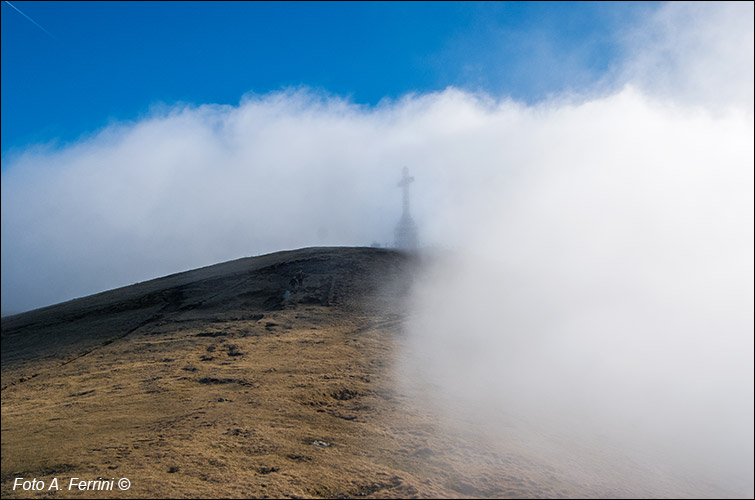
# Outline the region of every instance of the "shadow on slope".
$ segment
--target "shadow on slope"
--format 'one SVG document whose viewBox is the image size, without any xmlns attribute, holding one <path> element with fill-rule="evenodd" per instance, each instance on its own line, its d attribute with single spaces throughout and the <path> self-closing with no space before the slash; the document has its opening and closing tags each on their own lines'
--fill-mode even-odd
<svg viewBox="0 0 755 500">
<path fill-rule="evenodd" d="M 211 322 L 258 320 L 267 312 L 305 305 L 336 306 L 354 311 L 362 309 L 366 312 L 395 307 L 395 299 L 408 291 L 408 281 L 398 279 L 405 273 L 409 258 L 404 254 L 390 250 L 369 248 L 308 248 L 254 257 L 249 257 L 175 274 L 20 314 L 2 318 L 2 348 L 3 387 L 33 377 L 38 369 L 69 362 L 149 325 L 198 321 Z M 287 293 L 289 280 L 301 269 L 305 278 L 302 288 L 293 293 Z M 378 289 L 386 290 L 401 283 L 401 293 L 377 293 Z"/>
</svg>

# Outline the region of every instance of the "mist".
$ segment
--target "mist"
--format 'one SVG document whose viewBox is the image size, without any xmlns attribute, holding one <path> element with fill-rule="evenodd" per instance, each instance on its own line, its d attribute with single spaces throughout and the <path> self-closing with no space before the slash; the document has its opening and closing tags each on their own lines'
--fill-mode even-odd
<svg viewBox="0 0 755 500">
<path fill-rule="evenodd" d="M 629 88 L 616 95 L 579 106 L 543 111 L 544 115 L 522 117 L 548 123 L 511 142 L 544 144 L 540 150 L 533 146 L 522 168 L 470 180 L 477 195 L 452 210 L 464 222 L 455 227 L 458 244 L 449 251 L 436 251 L 415 288 L 405 356 L 401 363 L 408 386 L 442 410 L 471 419 L 462 427 L 505 439 L 512 424 L 522 424 L 555 453 L 577 455 L 581 475 L 571 476 L 578 482 L 591 462 L 570 448 L 578 443 L 595 455 L 602 444 L 652 470 L 662 469 L 685 487 L 678 490 L 655 490 L 655 495 L 707 495 L 698 485 L 706 481 L 730 495 L 751 496 L 753 485 L 753 172 L 752 126 L 747 116 L 716 118 L 696 110 L 676 109 L 670 114 Z M 556 466 L 570 477 L 568 462 L 556 462 Z M 613 471 L 617 484 L 626 471 Z M 518 126 L 509 131 L 516 139 Z"/>
<path fill-rule="evenodd" d="M 735 495 L 753 496 L 753 9 L 752 4 L 665 4 L 632 33 L 623 33 L 626 55 L 601 82 L 579 94 L 557 95 L 532 105 L 458 88 L 408 96 L 369 107 L 304 87 L 261 95 L 249 93 L 235 106 L 185 104 L 156 106 L 140 120 L 115 124 L 68 144 L 48 144 L 4 155 L 2 177 L 2 313 L 18 312 L 177 272 L 241 257 L 306 246 L 390 244 L 402 209 L 398 178 L 405 164 L 417 181 L 412 186 L 412 213 L 430 263 L 415 286 L 400 367 L 409 388 L 434 387 L 424 395 L 441 412 L 464 406 L 474 417 L 474 427 L 492 435 L 503 434 L 507 417 L 574 440 L 600 434 L 629 456 L 703 477 Z"/>
<path fill-rule="evenodd" d="M 753 497 L 753 215 L 752 8 L 734 21 L 733 13 L 745 7 L 670 5 L 655 14 L 651 30 L 639 39 L 656 41 L 656 52 L 640 53 L 627 65 L 636 75 L 620 91 L 583 101 L 557 102 L 526 108 L 510 103 L 481 118 L 498 135 L 487 143 L 498 145 L 499 168 L 481 158 L 470 159 L 431 222 L 425 221 L 425 233 L 453 235 L 454 244 L 427 253 L 427 264 L 415 285 L 404 353 L 399 365 L 409 395 L 447 416 L 450 431 L 481 436 L 487 446 L 542 462 L 570 485 L 590 485 L 583 494 L 626 497 Z M 695 22 L 679 27 L 679 16 Z"/>
</svg>

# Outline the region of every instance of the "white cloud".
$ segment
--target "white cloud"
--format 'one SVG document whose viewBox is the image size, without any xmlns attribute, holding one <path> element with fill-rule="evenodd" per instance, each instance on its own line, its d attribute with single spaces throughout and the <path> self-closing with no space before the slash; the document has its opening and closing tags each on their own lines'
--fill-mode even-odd
<svg viewBox="0 0 755 500">
<path fill-rule="evenodd" d="M 559 471 L 576 480 L 630 488 L 631 495 L 753 495 L 753 150 L 752 5 L 668 5 L 663 7 L 627 51 L 632 54 L 621 89 L 602 97 L 545 102 L 529 108 L 505 103 L 495 110 L 479 108 L 484 125 L 472 135 L 485 143 L 469 149 L 464 172 L 469 178 L 446 192 L 456 202 L 435 207 L 434 221 L 426 230 L 440 241 L 451 234 L 459 252 L 439 258 L 417 287 L 403 365 L 409 390 L 454 414 L 461 408 L 486 437 L 506 436 L 514 421 L 557 435 L 550 445 L 553 456 L 570 455 L 574 463 L 557 462 Z M 631 467 L 600 473 L 595 446 L 618 446 L 618 455 L 670 475 L 671 490 L 661 490 L 661 482 L 627 476 Z"/>
<path fill-rule="evenodd" d="M 752 28 L 755 12 L 753 2 L 667 2 L 647 22 L 627 34 L 626 42 L 629 59 L 624 65 L 624 78 L 632 80 L 662 100 L 689 105 L 704 105 L 710 108 L 746 108 L 752 114 L 755 50 Z"/>
<path fill-rule="evenodd" d="M 442 389 L 435 394 L 437 404 L 466 407 L 489 432 L 501 430 L 511 415 L 578 438 L 603 432 L 640 456 L 643 463 L 656 463 L 669 453 L 707 479 L 724 480 L 728 491 L 743 495 L 752 489 L 753 398 L 753 127 L 751 118 L 741 112 L 725 116 L 682 107 L 670 110 L 628 87 L 620 93 L 577 106 L 548 109 L 519 109 L 521 115 L 508 130 L 493 112 L 491 128 L 505 133 L 478 157 L 466 174 L 473 175 L 458 203 L 434 209 L 438 221 L 457 220 L 455 247 L 464 251 L 440 259 L 417 288 L 404 363 L 408 381 L 425 380 Z M 521 148 L 527 151 L 513 168 L 496 169 Z M 441 240 L 445 228 L 431 234 Z"/>
</svg>

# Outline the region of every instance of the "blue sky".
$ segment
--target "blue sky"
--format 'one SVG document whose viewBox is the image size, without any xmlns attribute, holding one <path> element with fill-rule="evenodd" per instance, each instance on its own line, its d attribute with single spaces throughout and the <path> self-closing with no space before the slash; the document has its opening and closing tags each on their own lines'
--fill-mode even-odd
<svg viewBox="0 0 755 500">
<path fill-rule="evenodd" d="M 51 33 L 51 37 L 3 1 L 2 7 L 2 154 L 37 143 L 65 143 L 117 121 L 138 119 L 158 104 L 193 103 L 237 104 L 245 93 L 263 94 L 284 88 L 306 86 L 368 106 L 409 93 L 441 90 L 450 86 L 533 102 L 552 94 L 590 85 L 601 80 L 622 57 L 622 38 L 638 18 L 657 8 L 658 4 L 528 2 L 468 3 L 216 2 L 34 2 L 10 2 Z"/>
</svg>

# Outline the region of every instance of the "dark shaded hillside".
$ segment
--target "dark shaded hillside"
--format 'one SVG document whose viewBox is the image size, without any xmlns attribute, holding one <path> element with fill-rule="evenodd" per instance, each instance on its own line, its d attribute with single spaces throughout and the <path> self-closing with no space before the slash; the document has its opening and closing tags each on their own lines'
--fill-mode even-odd
<svg viewBox="0 0 755 500">
<path fill-rule="evenodd" d="M 199 321 L 212 322 L 256 320 L 266 311 L 294 308 L 301 304 L 342 307 L 355 312 L 360 309 L 365 313 L 394 306 L 395 293 L 376 293 L 380 287 L 405 294 L 408 281 L 399 279 L 408 275 L 408 256 L 399 252 L 370 248 L 309 248 L 235 260 L 164 277 L 8 317 L 2 319 L 2 350 L 3 386 L 36 375 L 28 366 L 31 361 L 37 369 L 40 362 L 67 362 L 150 324 Z M 285 297 L 289 280 L 300 269 L 306 274 L 303 290 Z"/>
</svg>

